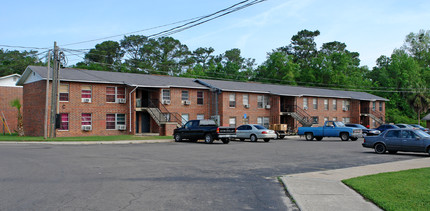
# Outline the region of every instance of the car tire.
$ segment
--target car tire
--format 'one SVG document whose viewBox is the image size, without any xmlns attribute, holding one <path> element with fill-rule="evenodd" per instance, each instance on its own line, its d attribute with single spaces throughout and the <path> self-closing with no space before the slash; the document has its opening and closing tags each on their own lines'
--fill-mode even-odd
<svg viewBox="0 0 430 211">
<path fill-rule="evenodd" d="M 279 135 L 281 136 L 278 138 L 283 139 L 285 138 L 285 135 Z"/>
<path fill-rule="evenodd" d="M 309 141 L 313 141 L 314 138 L 313 133 L 306 133 L 305 136 L 306 140 Z"/>
<path fill-rule="evenodd" d="M 211 134 L 205 134 L 205 143 L 210 144 L 212 144 L 214 140 Z"/>
<path fill-rule="evenodd" d="M 430 157 L 430 147 L 428 147 L 427 152 Z"/>
<path fill-rule="evenodd" d="M 271 140 L 267 138 L 262 140 L 264 140 L 264 142 L 269 142 Z"/>
<path fill-rule="evenodd" d="M 174 137 L 175 142 L 181 142 L 182 140 L 182 138 L 180 134 L 175 134 Z"/>
<path fill-rule="evenodd" d="M 356 137 L 350 137 L 351 141 L 357 141 L 359 139 Z"/>
<path fill-rule="evenodd" d="M 228 144 L 230 141 L 230 139 L 222 139 L 220 140 L 224 143 L 222 144 Z"/>
<path fill-rule="evenodd" d="M 238 139 L 241 141 L 245 141 L 246 140 L 242 138 Z"/>
<path fill-rule="evenodd" d="M 384 144 L 380 143 L 377 143 L 374 147 L 375 152 L 378 154 L 384 154 L 386 152 L 386 148 Z"/>
<path fill-rule="evenodd" d="M 257 142 L 258 140 L 257 136 L 253 134 L 250 136 L 250 141 L 253 142 Z"/>
<path fill-rule="evenodd" d="M 317 136 L 319 137 L 315 137 L 315 139 L 318 141 L 320 141 L 324 138 L 321 136 Z"/>
<path fill-rule="evenodd" d="M 395 154 L 399 151 L 393 150 L 388 151 L 389 154 Z"/>
<path fill-rule="evenodd" d="M 350 138 L 348 133 L 341 133 L 340 136 L 341 140 L 344 141 L 348 141 L 349 139 Z"/>
</svg>

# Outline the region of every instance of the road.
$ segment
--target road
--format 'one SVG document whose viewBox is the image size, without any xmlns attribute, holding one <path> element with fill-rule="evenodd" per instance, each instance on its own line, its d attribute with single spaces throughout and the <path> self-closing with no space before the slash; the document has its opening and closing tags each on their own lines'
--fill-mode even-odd
<svg viewBox="0 0 430 211">
<path fill-rule="evenodd" d="M 275 140 L 268 143 L 232 142 L 226 145 L 218 141 L 213 144 L 195 143 L 166 143 L 144 144 L 106 145 L 34 145 L 0 144 L 0 210 L 287 210 L 283 188 L 277 180 L 277 176 L 296 173 L 326 170 L 424 157 L 426 154 L 410 154 L 404 153 L 379 155 L 370 150 L 361 147 L 362 140 L 343 142 L 337 139 L 307 142 L 301 139 Z"/>
</svg>

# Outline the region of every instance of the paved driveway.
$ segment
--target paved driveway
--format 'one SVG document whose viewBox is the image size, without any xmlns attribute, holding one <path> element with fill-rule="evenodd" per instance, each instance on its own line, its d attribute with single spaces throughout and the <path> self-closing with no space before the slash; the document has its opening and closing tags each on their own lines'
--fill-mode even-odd
<svg viewBox="0 0 430 211">
<path fill-rule="evenodd" d="M 292 140 L 276 140 L 268 143 L 232 142 L 227 145 L 222 144 L 184 143 L 134 144 L 118 145 L 77 145 L 73 146 L 57 145 L 24 145 L 0 144 L 0 210 L 286 210 L 285 195 L 276 177 L 280 175 L 340 168 L 425 157 L 425 154 L 376 155 L 372 150 L 361 148 L 362 138 L 355 142 L 342 142 L 338 139 L 309 142 L 296 139 Z"/>
</svg>

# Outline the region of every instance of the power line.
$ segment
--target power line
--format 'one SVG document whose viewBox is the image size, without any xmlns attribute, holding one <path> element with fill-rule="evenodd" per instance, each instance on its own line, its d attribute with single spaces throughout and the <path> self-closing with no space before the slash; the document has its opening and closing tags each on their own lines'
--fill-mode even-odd
<svg viewBox="0 0 430 211">
<path fill-rule="evenodd" d="M 18 46 L 4 45 L 0 44 L 0 47 L 16 48 L 32 49 L 36 49 L 43 50 L 49 49 L 51 48 L 46 48 L 34 47 L 22 46 Z"/>
</svg>

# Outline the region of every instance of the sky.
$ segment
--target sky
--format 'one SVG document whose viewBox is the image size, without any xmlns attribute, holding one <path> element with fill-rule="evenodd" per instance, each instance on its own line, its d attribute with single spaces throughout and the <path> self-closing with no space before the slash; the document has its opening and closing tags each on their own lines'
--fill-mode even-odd
<svg viewBox="0 0 430 211">
<path fill-rule="evenodd" d="M 291 37 L 301 30 L 319 30 L 320 34 L 315 40 L 319 49 L 326 42 L 338 41 L 345 43 L 349 51 L 359 52 L 362 66 L 374 67 L 376 59 L 383 55 L 390 56 L 394 49 L 399 48 L 403 45 L 406 35 L 412 32 L 417 33 L 421 29 L 430 30 L 430 0 L 363 0 L 357 1 L 345 0 L 268 0 L 263 2 L 171 36 L 185 44 L 192 50 L 201 47 L 213 47 L 217 55 L 233 48 L 240 48 L 242 57 L 256 59 L 257 64 L 263 63 L 271 50 L 290 44 Z M 30 49 L 3 47 L 1 45 L 47 48 L 52 48 L 55 40 L 60 48 L 77 49 L 89 49 L 105 40 L 72 45 L 67 44 L 95 39 L 137 31 L 209 14 L 237 3 L 242 0 L 219 0 L 215 1 L 189 0 L 159 0 L 155 1 L 145 0 L 107 0 L 43 1 L 18 0 L 10 1 L 2 0 L 0 11 L 0 48 L 7 49 L 28 50 Z M 169 27 L 135 33 L 141 35 L 149 35 L 171 27 Z M 66 53 L 70 65 L 83 59 Z M 120 41 L 123 35 L 106 40 Z"/>
</svg>

